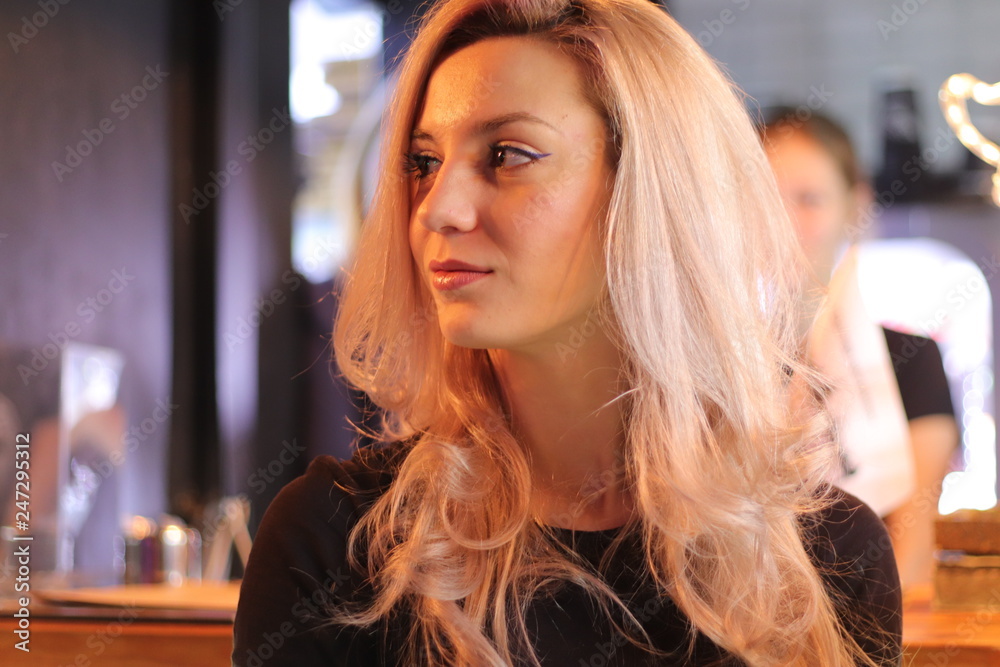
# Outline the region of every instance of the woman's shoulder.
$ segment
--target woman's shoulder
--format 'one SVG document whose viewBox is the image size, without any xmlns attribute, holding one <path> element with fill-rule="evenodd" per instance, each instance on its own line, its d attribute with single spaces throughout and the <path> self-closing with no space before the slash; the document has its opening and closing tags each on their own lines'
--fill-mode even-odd
<svg viewBox="0 0 1000 667">
<path fill-rule="evenodd" d="M 319 456 L 311 461 L 305 473 L 282 488 L 268 507 L 261 521 L 251 555 L 271 565 L 294 565 L 307 572 L 322 572 L 326 566 L 343 567 L 349 533 L 360 517 L 389 487 L 399 465 L 409 448 L 409 441 L 400 441 L 382 445 L 359 448 L 350 459 L 340 459 L 330 456 Z"/>
<path fill-rule="evenodd" d="M 827 503 L 815 514 L 805 518 L 806 540 L 810 554 L 826 582 L 845 624 L 868 654 L 877 658 L 878 664 L 896 664 L 901 649 L 902 611 L 902 597 L 892 542 L 885 524 L 872 509 L 859 499 L 832 486 L 827 492 Z"/>
<path fill-rule="evenodd" d="M 820 562 L 827 565 L 843 564 L 849 562 L 858 565 L 869 565 L 883 562 L 894 563 L 892 544 L 885 524 L 869 506 L 854 496 L 835 487 L 824 489 L 825 502 L 820 510 L 804 519 L 814 556 Z"/>
<path fill-rule="evenodd" d="M 404 458 L 412 446 L 413 438 L 389 442 L 371 444 L 356 448 L 350 458 L 340 458 L 328 455 L 320 455 L 311 460 L 305 472 L 284 486 L 269 506 L 267 512 L 279 510 L 284 506 L 307 500 L 320 500 L 320 496 L 326 496 L 332 501 L 349 500 L 348 505 L 356 509 L 363 509 L 387 490 Z"/>
<path fill-rule="evenodd" d="M 324 498 L 342 507 L 344 500 L 349 506 L 341 510 L 363 510 L 388 489 L 402 461 L 412 444 L 412 439 L 358 448 L 348 460 L 325 455 L 319 456 L 311 461 L 305 473 L 285 486 L 279 493 L 268 510 L 279 509 L 286 505 L 294 506 L 305 500 L 317 501 Z"/>
<path fill-rule="evenodd" d="M 353 569 L 347 558 L 349 533 L 365 510 L 388 488 L 411 442 L 401 441 L 385 445 L 361 448 L 347 461 L 324 455 L 313 460 L 304 474 L 282 488 L 261 519 L 243 579 L 235 623 L 233 665 L 255 664 L 261 650 L 274 651 L 273 642 L 267 647 L 268 638 L 281 637 L 283 649 L 267 664 L 282 665 L 311 664 L 321 660 L 332 665 L 368 663 L 372 645 L 361 635 L 318 628 L 327 620 L 329 607 L 349 598 L 364 584 L 364 577 Z"/>
</svg>

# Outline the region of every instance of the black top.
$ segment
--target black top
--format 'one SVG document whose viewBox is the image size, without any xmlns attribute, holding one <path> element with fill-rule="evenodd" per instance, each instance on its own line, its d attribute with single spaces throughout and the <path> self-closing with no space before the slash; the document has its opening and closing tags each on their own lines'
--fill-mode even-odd
<svg viewBox="0 0 1000 667">
<path fill-rule="evenodd" d="M 359 516 L 387 487 L 406 449 L 397 445 L 343 462 L 326 456 L 315 459 L 305 474 L 282 489 L 263 517 L 242 584 L 235 624 L 233 664 L 240 667 L 307 667 L 311 665 L 396 665 L 400 637 L 405 637 L 406 617 L 401 613 L 387 631 L 347 629 L 323 623 L 322 604 L 336 602 L 327 592 L 333 587 L 338 600 L 355 598 L 365 590 L 364 578 L 345 565 L 346 537 Z M 688 620 L 669 599 L 661 598 L 640 574 L 641 549 L 627 538 L 624 547 L 617 550 L 603 576 L 642 624 L 657 648 L 675 654 L 655 661 L 614 632 L 583 591 L 569 583 L 532 603 L 527 620 L 541 664 L 574 667 L 589 665 L 741 665 L 699 633 L 692 659 L 687 661 Z M 886 632 L 881 641 L 870 638 L 871 628 L 849 628 L 869 654 L 888 665 L 900 664 L 901 600 L 895 562 L 885 525 L 866 505 L 837 491 L 838 497 L 811 532 L 809 552 L 850 617 L 875 617 Z M 571 546 L 596 567 L 618 530 L 585 532 L 556 529 L 553 537 Z"/>
<path fill-rule="evenodd" d="M 882 327 L 899 389 L 905 413 L 908 420 L 930 415 L 943 415 L 954 416 L 954 410 L 948 382 L 939 348 L 935 342 L 929 338 L 905 333 Z"/>
</svg>

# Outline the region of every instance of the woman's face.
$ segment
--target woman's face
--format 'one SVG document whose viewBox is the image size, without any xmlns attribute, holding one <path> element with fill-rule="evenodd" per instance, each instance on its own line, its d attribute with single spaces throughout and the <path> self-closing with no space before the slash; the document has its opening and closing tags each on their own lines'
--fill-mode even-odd
<svg viewBox="0 0 1000 667">
<path fill-rule="evenodd" d="M 838 250 L 847 239 L 848 230 L 857 212 L 857 202 L 854 193 L 839 169 L 836 160 L 816 141 L 805 134 L 788 128 L 779 128 L 768 136 L 766 143 L 769 158 L 788 212 L 795 226 L 799 240 L 818 278 L 824 283 L 828 282 Z"/>
<path fill-rule="evenodd" d="M 599 114 L 585 100 L 577 62 L 544 41 L 525 37 L 502 37 L 479 41 L 445 58 L 432 73 L 413 131 L 408 159 L 412 171 L 409 237 L 414 262 L 435 300 L 442 334 L 455 345 L 550 354 L 584 324 L 599 296 L 605 274 L 598 226 L 610 193 L 612 173 L 605 160 L 605 125 Z M 462 261 L 477 270 L 464 271 L 434 262 Z"/>
</svg>

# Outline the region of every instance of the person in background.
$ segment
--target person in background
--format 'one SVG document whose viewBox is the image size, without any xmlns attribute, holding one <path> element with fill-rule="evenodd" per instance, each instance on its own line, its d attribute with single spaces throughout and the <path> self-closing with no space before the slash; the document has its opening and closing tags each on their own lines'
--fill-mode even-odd
<svg viewBox="0 0 1000 667">
<path fill-rule="evenodd" d="M 690 35 L 649 0 L 443 0 L 433 4 L 403 62 L 384 128 L 380 177 L 333 327 L 336 360 L 345 378 L 386 411 L 380 442 L 345 461 L 322 456 L 278 495 L 263 518 L 241 587 L 232 658 L 235 665 L 633 666 L 650 665 L 826 667 L 898 665 L 901 654 L 901 605 L 892 550 L 868 556 L 867 546 L 886 537 L 885 526 L 865 504 L 825 483 L 834 460 L 826 415 L 816 400 L 789 409 L 790 394 L 809 399 L 819 377 L 798 355 L 802 261 L 757 134 L 732 85 Z"/>
<path fill-rule="evenodd" d="M 861 215 L 871 200 L 871 190 L 863 175 L 847 133 L 836 121 L 816 112 L 803 118 L 800 109 L 781 107 L 767 111 L 761 135 L 781 193 L 817 283 L 828 286 L 850 242 L 860 236 Z M 960 438 L 943 363 L 938 346 L 932 339 L 881 327 L 906 420 L 915 484 L 900 504 L 884 516 L 891 535 L 904 591 L 912 586 L 931 582 L 933 568 L 934 526 L 943 478 L 948 473 Z"/>
</svg>

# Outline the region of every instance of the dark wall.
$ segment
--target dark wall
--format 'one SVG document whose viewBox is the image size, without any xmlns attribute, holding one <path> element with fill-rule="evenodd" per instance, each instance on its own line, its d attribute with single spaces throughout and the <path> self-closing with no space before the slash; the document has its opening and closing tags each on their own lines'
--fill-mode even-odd
<svg viewBox="0 0 1000 667">
<path fill-rule="evenodd" d="M 36 0 L 10 0 L 0 6 L 0 125 L 4 136 L 0 175 L 0 298 L 0 339 L 38 349 L 69 327 L 77 341 L 117 348 L 127 359 L 120 394 L 130 427 L 152 416 L 158 402 L 171 400 L 170 249 L 169 76 L 168 3 L 163 1 L 106 0 L 53 5 L 47 17 Z M 117 529 L 118 513 L 155 514 L 164 509 L 167 424 L 162 423 L 129 455 L 123 467 L 103 482 L 97 506 L 79 544 L 77 560 L 81 568 L 105 570 L 111 567 L 111 536 Z M 108 286 L 116 270 L 129 277 L 123 289 L 99 312 L 80 306 Z M 67 161 L 67 145 L 88 153 L 79 163 Z M 54 161 L 68 166 L 55 172 Z"/>
<path fill-rule="evenodd" d="M 120 397 L 129 428 L 148 421 L 160 404 L 176 406 L 105 481 L 77 554 L 78 569 L 104 573 L 112 567 L 112 543 L 122 514 L 157 515 L 169 509 L 199 519 L 202 505 L 224 494 L 248 493 L 257 518 L 275 492 L 306 465 L 300 456 L 262 487 L 255 471 L 288 457 L 286 441 L 300 447 L 301 401 L 294 378 L 305 366 L 294 343 L 304 283 L 290 272 L 290 206 L 296 180 L 288 105 L 288 2 L 253 0 L 231 3 L 100 0 L 62 5 L 53 0 L 49 17 L 35 0 L 18 0 L 0 5 L 0 34 L 9 35 L 0 46 L 0 125 L 5 131 L 0 193 L 0 341 L 38 349 L 71 327 L 74 340 L 120 349 L 127 358 Z M 127 285 L 97 314 L 81 315 L 80 304 L 107 287 L 116 270 L 128 276 Z M 67 163 L 67 145 L 87 154 Z M 147 88 L 135 92 L 142 100 L 120 99 L 145 82 Z"/>
<path fill-rule="evenodd" d="M 218 163 L 240 170 L 220 195 L 218 261 L 218 303 L 215 342 L 218 367 L 218 398 L 221 446 L 221 488 L 225 494 L 244 494 L 251 500 L 254 525 L 280 487 L 304 471 L 304 381 L 299 375 L 309 365 L 302 354 L 301 331 L 307 290 L 305 281 L 291 270 L 291 206 L 297 180 L 288 97 L 289 47 L 289 14 L 287 1 L 246 0 L 224 17 L 221 49 Z"/>
</svg>

